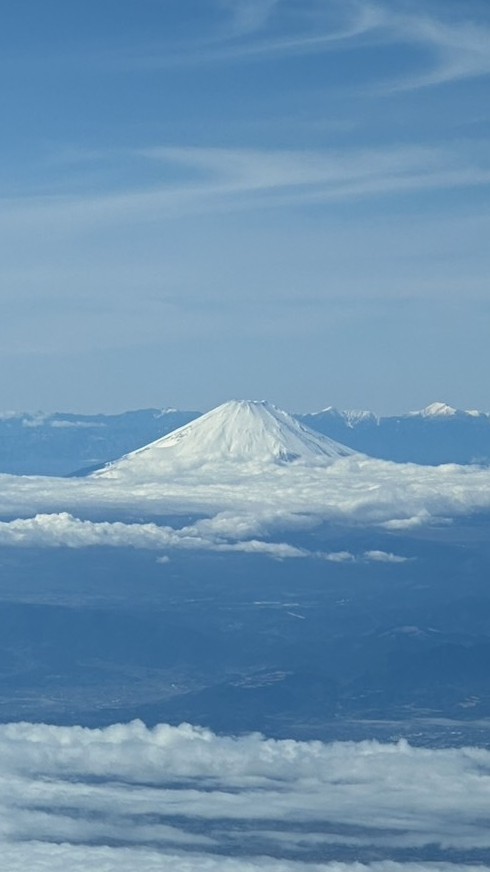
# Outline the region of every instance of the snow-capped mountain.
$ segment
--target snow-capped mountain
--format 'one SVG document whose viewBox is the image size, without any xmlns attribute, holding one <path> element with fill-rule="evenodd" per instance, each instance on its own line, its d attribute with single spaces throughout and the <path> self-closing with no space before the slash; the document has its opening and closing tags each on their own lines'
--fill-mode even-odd
<svg viewBox="0 0 490 872">
<path fill-rule="evenodd" d="M 434 402 L 423 409 L 409 413 L 410 417 L 435 418 L 472 417 L 484 417 L 488 418 L 488 414 L 477 410 L 460 410 L 442 402 Z"/>
<path fill-rule="evenodd" d="M 234 400 L 223 404 L 173 432 L 127 455 L 94 474 L 94 476 L 117 477 L 128 475 L 150 479 L 171 469 L 192 468 L 210 464 L 219 465 L 230 463 L 276 464 L 297 462 L 315 466 L 330 464 L 336 460 L 355 454 L 353 450 L 305 426 L 286 412 L 264 401 L 238 401 Z"/>
<path fill-rule="evenodd" d="M 329 406 L 321 410 L 296 416 L 300 419 L 307 417 L 312 419 L 317 418 L 323 418 L 340 419 L 352 427 L 368 422 L 373 423 L 379 423 L 386 420 L 402 420 L 410 418 L 434 419 L 461 418 L 483 418 L 490 421 L 490 414 L 479 410 L 464 410 L 453 407 L 443 402 L 433 402 L 424 408 L 396 416 L 381 417 L 369 410 L 360 410 L 356 409 L 340 410 L 333 406 Z"/>
<path fill-rule="evenodd" d="M 297 416 L 301 422 L 347 445 L 356 450 L 377 458 L 399 462 L 413 462 L 424 465 L 438 465 L 446 463 L 490 463 L 490 415 L 484 412 L 459 410 L 441 402 L 435 402 L 423 409 L 398 416 L 378 417 L 371 412 L 343 411 L 330 407 L 322 411 Z"/>
<path fill-rule="evenodd" d="M 376 423 L 380 420 L 372 411 L 352 409 L 350 410 L 340 410 L 332 406 L 329 406 L 324 409 L 304 415 L 297 415 L 297 419 L 308 418 L 312 420 L 317 419 L 328 419 L 340 421 L 352 428 L 361 423 L 369 422 Z"/>
<path fill-rule="evenodd" d="M 113 415 L 79 415 L 71 413 L 0 413 L 0 472 L 20 474 L 66 475 L 96 469 L 162 437 L 200 417 L 201 412 L 170 409 L 145 409 Z M 381 417 L 369 411 L 342 411 L 330 406 L 319 411 L 293 416 L 302 424 L 358 452 L 382 459 L 433 465 L 445 463 L 490 463 L 490 414 L 481 411 L 456 409 L 444 403 L 432 403 L 424 409 L 396 416 Z"/>
<path fill-rule="evenodd" d="M 0 537 L 6 543 L 47 543 L 51 547 L 67 540 L 74 547 L 89 544 L 110 544 L 111 538 L 130 547 L 216 549 L 238 547 L 238 539 L 246 549 L 292 548 L 290 543 L 266 541 L 272 530 L 310 527 L 329 521 L 345 524 L 389 525 L 390 530 L 406 529 L 440 519 L 490 510 L 490 470 L 477 467 L 430 468 L 412 464 L 396 464 L 368 456 L 306 427 L 286 413 L 266 403 L 233 401 L 87 475 L 62 479 L 2 476 L 2 506 L 5 520 L 0 523 Z M 153 516 L 165 521 L 165 526 L 140 521 Z M 169 526 L 180 517 L 186 517 L 186 525 Z M 361 432 L 361 424 L 348 432 Z"/>
</svg>

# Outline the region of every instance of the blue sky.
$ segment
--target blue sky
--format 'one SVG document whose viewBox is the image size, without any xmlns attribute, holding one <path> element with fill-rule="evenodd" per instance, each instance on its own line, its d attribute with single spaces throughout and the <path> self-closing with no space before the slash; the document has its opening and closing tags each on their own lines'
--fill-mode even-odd
<svg viewBox="0 0 490 872">
<path fill-rule="evenodd" d="M 460 407 L 489 409 L 490 325 L 488 188 L 490 180 L 490 7 L 479 0 L 385 0 L 70 0 L 5 0 L 0 34 L 2 139 L 0 224 L 1 234 L 0 408 L 102 411 L 148 406 L 208 408 L 232 397 L 265 398 L 297 412 L 332 405 L 396 413 L 440 399 Z"/>
</svg>

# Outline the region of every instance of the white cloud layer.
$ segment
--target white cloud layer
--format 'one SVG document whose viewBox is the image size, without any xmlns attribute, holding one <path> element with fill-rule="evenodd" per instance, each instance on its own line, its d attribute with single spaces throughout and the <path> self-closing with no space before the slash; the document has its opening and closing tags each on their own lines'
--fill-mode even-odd
<svg viewBox="0 0 490 872">
<path fill-rule="evenodd" d="M 185 856 L 181 854 L 162 853 L 148 850 L 100 847 L 79 847 L 65 844 L 48 845 L 32 842 L 27 850 L 24 846 L 10 845 L 2 850 L 2 859 L 9 872 L 26 872 L 26 861 L 30 872 L 86 872 L 91 869 L 101 872 L 167 872 L 235 872 L 484 872 L 489 867 L 444 863 L 410 863 L 380 862 L 366 865 L 361 863 L 347 864 L 334 862 L 326 864 L 308 863 L 281 860 L 277 861 L 262 857 L 250 860 L 221 857 Z"/>
<path fill-rule="evenodd" d="M 8 522 L 0 522 L 0 545 L 27 547 L 62 547 L 75 548 L 98 547 L 128 547 L 140 549 L 159 550 L 177 549 L 259 553 L 278 558 L 301 557 L 306 555 L 304 551 L 284 543 L 272 543 L 251 539 L 243 541 L 228 542 L 200 535 L 198 527 L 177 529 L 152 523 L 94 522 L 77 518 L 65 512 L 55 514 L 39 514 L 32 518 L 18 519 Z"/>
<path fill-rule="evenodd" d="M 257 523 L 253 526 L 239 518 L 234 519 L 235 528 L 226 523 L 221 531 L 221 538 L 212 535 L 214 528 L 220 531 L 219 517 L 178 529 L 153 523 L 95 522 L 74 517 L 67 512 L 56 514 L 39 514 L 32 518 L 18 519 L 8 522 L 0 522 L 0 546 L 53 548 L 126 547 L 144 550 L 204 550 L 261 554 L 278 559 L 314 557 L 334 562 L 357 562 L 361 561 L 395 563 L 405 562 L 408 558 L 379 550 L 366 551 L 359 556 L 348 552 L 311 552 L 283 542 L 270 542 L 257 539 L 242 539 L 238 537 L 257 531 Z M 237 541 L 225 541 L 230 538 Z M 158 560 L 164 562 L 165 557 Z"/>
<path fill-rule="evenodd" d="M 28 724 L 0 725 L 0 849 L 4 866 L 8 870 L 105 870 L 242 872 L 408 872 L 468 870 L 477 866 L 416 860 L 430 846 L 449 852 L 490 851 L 490 836 L 486 823 L 490 792 L 490 752 L 476 748 L 434 750 L 413 748 L 404 742 L 388 745 L 372 742 L 327 744 L 268 740 L 256 734 L 237 738 L 216 735 L 201 727 L 160 725 L 150 731 L 139 721 L 97 730 Z M 413 862 L 339 863 L 331 860 L 345 848 L 389 858 L 399 850 L 411 849 Z"/>
<path fill-rule="evenodd" d="M 151 479 L 152 471 L 136 477 L 130 473 L 112 478 L 63 479 L 36 477 L 0 476 L 0 514 L 6 520 L 0 523 L 0 543 L 7 545 L 33 545 L 83 547 L 90 545 L 108 545 L 163 549 L 176 548 L 251 551 L 261 551 L 279 557 L 302 556 L 303 552 L 284 541 L 287 531 L 301 532 L 323 522 L 360 525 L 381 525 L 394 531 L 434 522 L 448 523 L 451 519 L 490 509 L 490 469 L 458 466 L 423 467 L 412 464 L 398 464 L 358 457 L 340 459 L 324 468 L 298 464 L 220 464 L 219 469 L 210 463 L 169 471 Z M 110 523 L 115 513 L 136 514 L 143 519 L 149 516 L 160 518 L 160 523 Z M 165 518 L 180 515 L 201 517 L 196 521 L 181 527 L 165 526 Z M 398 558 L 367 551 L 363 558 L 378 561 Z"/>
<path fill-rule="evenodd" d="M 318 555 L 331 562 L 341 563 L 364 562 L 399 563 L 407 562 L 409 558 L 389 552 L 378 550 L 369 550 L 360 555 L 357 555 L 347 551 L 330 552 Z"/>
</svg>

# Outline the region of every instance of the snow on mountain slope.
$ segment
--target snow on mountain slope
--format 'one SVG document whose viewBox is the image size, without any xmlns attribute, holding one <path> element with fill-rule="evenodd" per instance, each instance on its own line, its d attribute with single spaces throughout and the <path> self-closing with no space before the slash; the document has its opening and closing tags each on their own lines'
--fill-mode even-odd
<svg viewBox="0 0 490 872">
<path fill-rule="evenodd" d="M 172 469 L 211 465 L 254 463 L 252 464 L 290 463 L 294 461 L 313 466 L 330 464 L 340 458 L 356 454 L 353 450 L 303 425 L 287 413 L 264 401 L 230 401 L 216 408 L 164 437 L 129 454 L 95 473 L 95 477 L 116 478 L 130 474 L 149 480 Z"/>
<path fill-rule="evenodd" d="M 394 532 L 443 519 L 490 511 L 490 469 L 482 466 L 418 466 L 412 463 L 393 463 L 357 452 L 297 421 L 285 412 L 263 402 L 239 402 L 233 400 L 83 478 L 62 478 L 1 476 L 2 510 L 0 521 L 0 543 L 19 546 L 34 545 L 77 547 L 111 544 L 139 547 L 227 549 L 231 545 L 242 550 L 265 552 L 272 542 L 276 556 L 298 556 L 295 543 L 271 541 L 277 530 L 302 530 L 325 522 L 383 525 Z M 167 526 L 182 515 L 186 520 L 185 526 Z M 136 514 L 138 530 L 127 530 L 128 517 L 132 524 Z M 394 439 L 400 439 L 397 426 L 393 427 Z M 285 545 L 296 550 L 285 553 Z M 139 523 L 146 517 L 151 523 Z"/>
<path fill-rule="evenodd" d="M 357 453 L 301 425 L 285 413 L 263 403 L 232 402 L 213 411 L 87 477 L 63 479 L 1 475 L 2 509 L 0 520 L 0 544 L 81 547 L 140 542 L 140 547 L 181 548 L 227 547 L 227 543 L 244 542 L 246 550 L 263 549 L 278 530 L 300 530 L 326 522 L 348 524 L 385 525 L 395 532 L 432 521 L 490 511 L 490 468 L 450 464 L 436 467 L 389 462 Z M 124 520 L 152 519 L 131 539 Z M 159 526 L 155 519 L 166 525 L 182 515 L 187 520 L 184 527 Z M 280 546 L 292 544 L 281 538 Z"/>
<path fill-rule="evenodd" d="M 466 414 L 443 402 L 434 402 L 423 409 L 409 414 L 425 418 L 444 417 L 442 418 L 453 417 L 459 414 Z"/>
<path fill-rule="evenodd" d="M 488 418 L 489 414 L 485 412 L 473 409 L 467 410 L 456 408 L 442 402 L 434 402 L 424 408 L 425 409 L 410 412 L 400 418 L 446 419 L 465 418 Z"/>
<path fill-rule="evenodd" d="M 295 416 L 300 420 L 306 419 L 315 424 L 317 420 L 331 421 L 335 424 L 339 424 L 344 425 L 350 429 L 354 429 L 360 424 L 370 424 L 377 425 L 380 419 L 371 411 L 354 409 L 341 411 L 332 406 L 330 406 L 318 411 L 309 413 Z"/>
<path fill-rule="evenodd" d="M 366 410 L 339 410 L 331 405 L 321 410 L 298 415 L 299 419 L 331 418 L 340 420 L 352 428 L 364 423 L 378 424 L 395 420 L 402 422 L 406 419 L 418 418 L 423 419 L 443 419 L 475 417 L 489 419 L 489 413 L 473 409 L 467 410 L 458 409 L 442 402 L 433 402 L 421 410 L 417 410 L 398 415 L 384 416 L 378 416 L 374 412 Z"/>
</svg>

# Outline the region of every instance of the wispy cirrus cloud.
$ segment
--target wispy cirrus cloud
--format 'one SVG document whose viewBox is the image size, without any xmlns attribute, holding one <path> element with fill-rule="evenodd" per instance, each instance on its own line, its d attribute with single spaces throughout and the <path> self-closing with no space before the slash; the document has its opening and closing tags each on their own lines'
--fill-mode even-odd
<svg viewBox="0 0 490 872">
<path fill-rule="evenodd" d="M 269 25 L 274 12 L 278 10 L 282 0 L 218 0 L 217 6 L 222 9 L 227 16 L 228 26 L 225 32 L 228 39 L 247 36 L 261 31 Z"/>
<path fill-rule="evenodd" d="M 310 3 L 310 19 L 314 20 L 313 33 L 293 39 L 272 40 L 236 50 L 235 58 L 259 56 L 266 53 L 323 51 L 333 47 L 355 48 L 362 37 L 362 44 L 366 44 L 366 39 L 374 44 L 404 43 L 409 48 L 424 47 L 428 52 L 427 64 L 420 60 L 414 61 L 414 70 L 400 78 L 393 77 L 391 82 L 381 86 L 385 90 L 407 90 L 438 85 L 461 79 L 490 75 L 490 28 L 484 20 L 476 21 L 470 17 L 466 17 L 466 10 L 455 20 L 446 6 L 437 4 L 432 13 L 428 12 L 426 4 L 418 3 L 409 5 L 371 2 L 360 0 L 339 4 L 335 1 L 325 5 L 328 9 L 343 10 L 345 24 L 343 28 L 336 30 L 323 21 L 318 4 Z"/>
<path fill-rule="evenodd" d="M 81 229 L 98 225 L 121 226 L 140 221 L 147 223 L 181 215 L 248 210 L 311 204 L 361 200 L 389 195 L 395 197 L 426 191 L 465 189 L 490 184 L 490 166 L 484 142 L 461 141 L 442 145 L 394 145 L 368 149 L 354 146 L 344 149 L 301 150 L 186 146 L 153 146 L 135 150 L 132 154 L 135 164 L 143 159 L 152 164 L 155 177 L 153 185 L 138 185 L 136 175 L 132 188 L 103 191 L 105 176 L 101 176 L 101 193 L 70 193 L 32 197 L 28 195 L 5 199 L 0 205 L 0 224 L 8 235 L 50 225 L 50 232 L 58 232 L 65 237 Z"/>
<path fill-rule="evenodd" d="M 444 17 L 429 17 L 422 8 L 419 15 L 394 15 L 389 30 L 394 38 L 406 43 L 425 47 L 429 54 L 428 60 L 423 69 L 417 69 L 401 78 L 394 78 L 391 82 L 381 86 L 382 90 L 403 91 L 440 85 L 463 79 L 483 77 L 490 74 L 490 27 L 483 22 L 478 24 L 471 20 L 448 20 Z M 390 26 L 390 19 L 388 15 L 386 23 Z"/>
<path fill-rule="evenodd" d="M 185 147 L 159 147 L 141 150 L 141 154 L 170 166 L 174 164 L 202 174 L 201 187 L 192 185 L 184 189 L 197 194 L 237 198 L 241 195 L 270 195 L 270 204 L 274 204 L 273 196 L 306 202 L 330 201 L 441 188 L 455 188 L 490 183 L 490 166 L 478 144 L 460 142 L 447 146 L 394 146 L 387 148 L 303 151 Z"/>
<path fill-rule="evenodd" d="M 207 34 L 203 40 L 191 39 L 176 46 L 148 46 L 143 56 L 137 52 L 125 56 L 126 63 L 152 68 L 233 62 L 257 61 L 275 57 L 316 53 L 347 46 L 366 35 L 373 33 L 384 23 L 384 12 L 373 3 L 350 0 L 340 3 L 336 0 L 319 1 L 311 0 L 298 4 L 283 0 L 219 0 L 214 6 L 223 16 L 213 35 Z"/>
<path fill-rule="evenodd" d="M 139 61 L 142 65 L 157 67 L 206 63 L 259 61 L 290 55 L 304 55 L 377 46 L 398 45 L 413 53 L 411 68 L 402 76 L 380 74 L 378 92 L 400 91 L 440 85 L 461 79 L 485 76 L 490 73 L 490 29 L 483 17 L 476 21 L 464 6 L 458 17 L 445 5 L 437 3 L 428 9 L 427 4 L 418 1 L 407 6 L 402 2 L 372 2 L 368 0 L 328 0 L 321 2 L 310 0 L 297 4 L 282 0 L 244 0 L 235 4 L 226 0 L 220 0 L 218 7 L 226 17 L 213 38 L 181 45 L 177 51 L 150 49 Z M 425 51 L 426 57 L 420 54 L 420 47 Z M 139 63 L 135 54 L 133 61 Z"/>
<path fill-rule="evenodd" d="M 295 22 L 296 26 L 281 36 L 271 35 L 237 43 L 227 43 L 214 50 L 198 56 L 196 60 L 211 62 L 222 61 L 249 61 L 278 57 L 282 55 L 305 55 L 350 47 L 359 39 L 368 35 L 373 35 L 383 22 L 383 14 L 379 9 L 370 4 L 347 3 L 340 7 L 337 3 L 325 4 L 306 4 L 301 11 L 306 19 L 306 28 L 301 19 Z"/>
</svg>

